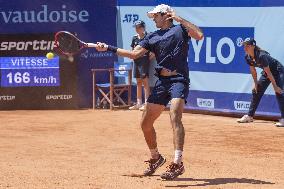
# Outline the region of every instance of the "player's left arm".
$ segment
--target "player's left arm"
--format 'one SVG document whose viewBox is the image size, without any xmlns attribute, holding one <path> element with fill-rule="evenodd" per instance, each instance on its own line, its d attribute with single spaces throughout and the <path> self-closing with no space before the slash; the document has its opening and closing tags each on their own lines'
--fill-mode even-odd
<svg viewBox="0 0 284 189">
<path fill-rule="evenodd" d="M 178 22 L 184 26 L 187 30 L 188 32 L 188 36 L 189 36 L 197 40 L 199 40 L 203 39 L 204 36 L 202 31 L 199 27 L 195 25 L 183 18 L 179 16 L 173 11 L 174 12 L 171 12 L 167 13 L 169 17 L 169 18 L 166 19 L 172 19 Z"/>
</svg>

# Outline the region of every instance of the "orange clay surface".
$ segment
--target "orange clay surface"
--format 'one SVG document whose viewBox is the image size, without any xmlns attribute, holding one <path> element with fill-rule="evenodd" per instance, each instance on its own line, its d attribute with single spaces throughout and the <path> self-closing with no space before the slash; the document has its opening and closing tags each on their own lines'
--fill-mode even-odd
<svg viewBox="0 0 284 189">
<path fill-rule="evenodd" d="M 257 120 L 253 123 L 245 124 L 237 124 L 234 118 L 184 113 L 183 120 L 186 132 L 184 155 L 184 161 L 186 172 L 174 181 L 164 181 L 160 179 L 159 174 L 166 170 L 166 166 L 172 161 L 173 152 L 172 133 L 167 110 L 162 114 L 155 124 L 158 140 L 159 151 L 167 158 L 166 164 L 162 167 L 151 177 L 144 177 L 140 176 L 145 167 L 144 161 L 150 157 L 139 124 L 140 118 L 142 113 L 138 111 L 118 110 L 114 111 L 104 110 L 73 110 L 71 111 L 0 111 L 0 188 L 18 188 L 29 189 L 36 188 L 57 189 L 67 188 L 86 189 L 90 188 L 123 189 L 134 189 L 187 188 L 193 189 L 197 188 L 256 189 L 284 189 L 284 128 L 275 128 L 273 122 Z"/>
</svg>

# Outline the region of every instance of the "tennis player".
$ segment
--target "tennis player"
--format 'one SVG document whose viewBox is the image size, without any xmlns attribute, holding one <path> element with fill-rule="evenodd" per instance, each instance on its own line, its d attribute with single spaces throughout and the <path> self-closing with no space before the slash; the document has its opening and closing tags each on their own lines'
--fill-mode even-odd
<svg viewBox="0 0 284 189">
<path fill-rule="evenodd" d="M 182 121 L 182 114 L 189 90 L 189 72 L 187 58 L 188 58 L 189 40 L 192 38 L 199 40 L 203 38 L 203 33 L 199 28 L 190 22 L 178 16 L 170 6 L 163 4 L 157 6 L 151 11 L 147 13 L 148 17 L 153 19 L 158 30 L 149 34 L 131 51 L 126 50 L 102 43 L 97 43 L 97 51 L 104 51 L 108 50 L 117 53 L 117 55 L 135 59 L 142 56 L 149 51 L 154 53 L 157 61 L 156 72 L 158 79 L 147 101 L 145 110 L 142 117 L 141 126 L 145 139 L 150 151 L 151 159 L 147 161 L 149 166 L 145 171 L 144 175 L 149 176 L 153 174 L 157 169 L 165 163 L 165 158 L 160 154 L 158 150 L 155 130 L 153 126 L 154 122 L 160 115 L 170 101 L 170 119 L 173 131 L 174 156 L 174 160 L 168 167 L 167 171 L 161 175 L 161 179 L 171 180 L 184 173 L 185 169 L 183 164 L 182 157 L 185 133 Z M 173 24 L 173 20 L 174 20 L 180 24 Z"/>
<path fill-rule="evenodd" d="M 262 97 L 268 86 L 272 83 L 276 96 L 280 110 L 281 114 L 281 118 L 277 124 L 276 122 L 276 126 L 280 127 L 284 127 L 284 96 L 283 92 L 284 86 L 284 68 L 282 64 L 278 61 L 272 57 L 271 57 L 269 53 L 263 50 L 256 45 L 256 41 L 253 39 L 248 39 L 243 43 L 246 54 L 245 58 L 247 63 L 250 67 L 250 71 L 254 82 L 254 88 L 252 92 L 252 98 L 248 114 L 237 120 L 240 123 L 244 123 L 253 122 L 253 117 Z M 257 73 L 255 67 L 259 67 L 259 68 L 263 69 L 261 76 L 257 81 Z"/>
</svg>

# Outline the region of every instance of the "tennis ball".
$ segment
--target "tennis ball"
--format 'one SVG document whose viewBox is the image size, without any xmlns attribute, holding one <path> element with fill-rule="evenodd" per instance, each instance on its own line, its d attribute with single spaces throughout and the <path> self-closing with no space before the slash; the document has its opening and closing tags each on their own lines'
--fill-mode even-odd
<svg viewBox="0 0 284 189">
<path fill-rule="evenodd" d="M 47 59 L 53 59 L 54 58 L 54 54 L 51 52 L 50 52 L 46 54 Z"/>
</svg>

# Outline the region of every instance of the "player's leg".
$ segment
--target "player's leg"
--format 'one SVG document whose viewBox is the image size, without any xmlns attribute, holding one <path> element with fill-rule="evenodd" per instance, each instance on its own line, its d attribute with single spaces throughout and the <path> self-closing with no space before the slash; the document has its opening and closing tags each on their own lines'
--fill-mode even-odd
<svg viewBox="0 0 284 189">
<path fill-rule="evenodd" d="M 263 95 L 270 83 L 270 80 L 264 75 L 262 75 L 258 81 L 257 87 L 257 91 L 253 90 L 252 92 L 252 96 L 251 103 L 249 109 L 248 114 L 243 116 L 243 117 L 237 120 L 237 122 L 242 123 L 246 123 L 251 122 L 253 121 L 253 117 L 258 106 Z"/>
<path fill-rule="evenodd" d="M 153 174 L 158 168 L 164 164 L 166 160 L 165 159 L 159 152 L 157 146 L 156 136 L 156 132 L 153 125 L 155 120 L 160 116 L 165 107 L 164 105 L 155 104 L 151 103 L 147 103 L 144 111 L 143 112 L 141 123 L 141 127 L 144 135 L 145 140 L 149 149 L 151 156 L 150 160 L 146 161 L 147 162 L 149 166 L 148 167 L 144 172 L 144 176 L 149 176 Z"/>
<path fill-rule="evenodd" d="M 179 98 L 175 98 L 171 100 L 170 113 L 170 118 L 173 131 L 173 142 L 175 151 L 183 151 L 184 139 L 185 134 L 184 129 L 182 122 L 182 115 L 184 107 L 185 101 L 184 103 L 184 99 Z M 175 163 L 181 163 L 182 159 L 181 160 L 182 155 L 178 156 L 175 154 L 174 164 Z"/>
<path fill-rule="evenodd" d="M 157 119 L 165 108 L 168 103 L 170 99 L 167 95 L 167 88 L 163 86 L 162 82 L 158 80 L 153 90 L 153 91 L 149 97 L 142 115 L 141 126 L 144 136 L 146 142 L 150 151 L 151 156 L 150 160 L 146 161 L 149 165 L 147 169 L 144 171 L 144 175 L 148 176 L 153 174 L 158 168 L 164 164 L 166 160 L 165 159 L 159 152 L 157 147 L 156 134 L 155 130 L 153 125 L 155 120 Z"/>
<path fill-rule="evenodd" d="M 284 93 L 280 94 L 276 93 L 276 96 L 278 104 L 281 114 L 281 118 L 278 123 L 274 124 L 279 127 L 284 127 Z M 276 75 L 278 76 L 274 76 L 277 86 L 279 86 L 283 91 L 284 87 L 284 70 L 278 74 Z"/>
<path fill-rule="evenodd" d="M 182 82 L 179 82 L 172 84 L 171 93 L 172 97 L 170 109 L 170 118 L 173 131 L 173 135 L 174 153 L 174 158 L 173 162 L 169 166 L 167 171 L 161 175 L 161 178 L 169 180 L 173 179 L 180 175 L 184 173 L 185 169 L 182 161 L 182 157 L 184 142 L 185 134 L 184 127 L 182 121 L 182 115 L 184 108 L 185 102 L 185 98 L 187 98 L 188 92 L 188 88 L 189 88 L 188 84 Z"/>
<path fill-rule="evenodd" d="M 155 130 L 153 126 L 154 122 L 160 115 L 165 108 L 165 106 L 163 105 L 155 104 L 151 103 L 147 103 L 145 109 L 145 111 L 143 111 L 141 123 L 141 128 L 143 132 L 145 139 L 146 142 L 150 150 L 152 149 L 156 149 L 157 147 L 156 134 Z M 157 157 L 158 159 L 158 154 L 153 154 L 152 152 L 152 158 L 156 159 Z"/>
</svg>

